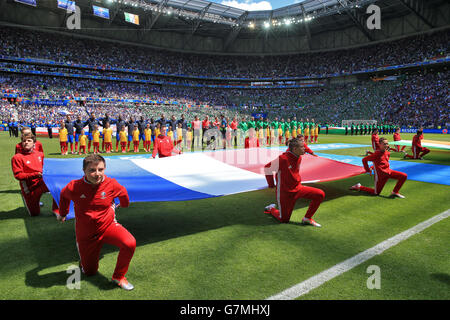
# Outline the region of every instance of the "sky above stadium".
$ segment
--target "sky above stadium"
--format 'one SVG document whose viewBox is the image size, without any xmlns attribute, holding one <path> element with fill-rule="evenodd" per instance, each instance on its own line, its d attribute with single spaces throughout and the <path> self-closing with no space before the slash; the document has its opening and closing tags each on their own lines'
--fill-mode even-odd
<svg viewBox="0 0 450 320">
<path fill-rule="evenodd" d="M 306 0 L 210 0 L 208 1 L 219 3 L 225 5 L 242 9 L 247 11 L 251 11 L 270 10 L 276 9 L 297 3 L 305 1 Z"/>
</svg>

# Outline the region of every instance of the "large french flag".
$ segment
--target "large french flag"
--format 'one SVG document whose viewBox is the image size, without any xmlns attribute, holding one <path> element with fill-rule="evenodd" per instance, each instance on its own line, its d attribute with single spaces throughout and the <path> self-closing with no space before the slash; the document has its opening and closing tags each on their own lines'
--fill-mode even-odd
<svg viewBox="0 0 450 320">
<path fill-rule="evenodd" d="M 226 150 L 211 152 L 187 153 L 176 156 L 158 159 L 152 159 L 150 155 L 132 156 L 116 156 L 106 157 L 106 175 L 115 179 L 127 189 L 131 202 L 170 201 L 180 201 L 200 199 L 222 196 L 251 191 L 267 188 L 264 169 L 265 164 L 277 158 L 283 151 L 276 149 L 256 148 L 252 149 Z M 364 169 L 360 166 L 344 163 L 329 159 L 304 155 L 302 161 L 300 171 L 303 183 L 312 183 L 342 179 L 364 173 Z M 47 159 L 44 164 L 44 179 L 54 199 L 59 203 L 59 196 L 62 188 L 74 179 L 78 179 L 83 176 L 82 165 L 83 158 L 61 159 Z M 69 217 L 73 217 L 73 209 Z"/>
</svg>

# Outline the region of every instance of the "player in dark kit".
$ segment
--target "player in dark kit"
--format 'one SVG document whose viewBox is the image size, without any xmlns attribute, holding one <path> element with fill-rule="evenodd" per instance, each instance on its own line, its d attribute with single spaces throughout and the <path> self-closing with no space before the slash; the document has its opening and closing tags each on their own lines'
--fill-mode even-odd
<svg viewBox="0 0 450 320">
<path fill-rule="evenodd" d="M 73 122 L 73 125 L 75 129 L 75 152 L 78 152 L 78 147 L 79 139 L 84 127 L 85 127 L 84 123 L 81 119 L 81 116 L 78 116 L 76 121 Z"/>
<path fill-rule="evenodd" d="M 93 132 L 96 125 L 99 126 L 100 126 L 100 124 L 98 120 L 95 117 L 94 113 L 93 112 L 90 116 L 90 118 L 85 122 L 83 127 L 88 126 L 88 152 L 90 152 L 91 144 L 93 139 L 92 132 Z"/>
<path fill-rule="evenodd" d="M 65 127 L 67 131 L 67 143 L 70 144 L 71 153 L 74 154 L 75 154 L 74 149 L 74 125 L 70 118 L 70 115 L 67 115 L 66 119 L 64 123 Z"/>
<path fill-rule="evenodd" d="M 118 152 L 119 148 L 120 137 L 120 133 L 122 130 L 122 128 L 126 127 L 126 122 L 123 120 L 121 115 L 120 114 L 116 122 L 116 150 L 114 151 Z"/>
</svg>

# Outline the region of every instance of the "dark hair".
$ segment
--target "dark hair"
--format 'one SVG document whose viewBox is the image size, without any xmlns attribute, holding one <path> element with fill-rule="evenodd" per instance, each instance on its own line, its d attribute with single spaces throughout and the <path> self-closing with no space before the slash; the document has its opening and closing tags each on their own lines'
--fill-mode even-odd
<svg viewBox="0 0 450 320">
<path fill-rule="evenodd" d="M 97 164 L 101 162 L 102 162 L 106 165 L 105 159 L 100 155 L 96 154 L 90 154 L 92 155 L 88 155 L 83 161 L 83 172 L 91 163 Z"/>
<path fill-rule="evenodd" d="M 388 139 L 384 137 L 380 137 L 379 139 L 379 143 L 381 143 L 383 141 L 388 141 Z"/>
<path fill-rule="evenodd" d="M 296 138 L 292 138 L 294 139 L 289 140 L 289 149 L 291 150 L 296 147 L 300 146 L 301 142 L 302 143 L 300 139 Z"/>
</svg>

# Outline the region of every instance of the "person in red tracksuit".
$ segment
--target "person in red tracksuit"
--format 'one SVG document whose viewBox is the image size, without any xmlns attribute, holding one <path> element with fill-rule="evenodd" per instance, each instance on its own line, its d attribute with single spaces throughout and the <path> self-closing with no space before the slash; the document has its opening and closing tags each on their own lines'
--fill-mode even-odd
<svg viewBox="0 0 450 320">
<path fill-rule="evenodd" d="M 276 195 L 279 210 L 273 205 L 266 207 L 265 213 L 270 214 L 276 218 L 280 222 L 285 223 L 289 222 L 295 204 L 298 198 L 303 198 L 310 199 L 311 202 L 305 215 L 302 219 L 302 223 L 320 227 L 321 225 L 313 220 L 312 218 L 325 197 L 325 193 L 320 189 L 301 185 L 300 167 L 303 156 L 305 152 L 304 143 L 299 139 L 295 138 L 290 140 L 289 145 L 289 149 L 276 159 L 265 166 L 265 173 L 268 184 L 271 188 L 275 187 L 273 173 L 276 173 Z"/>
<path fill-rule="evenodd" d="M 394 142 L 397 141 L 401 141 L 400 130 L 400 128 L 396 128 L 395 132 L 393 136 Z M 395 145 L 395 149 L 392 151 L 401 152 L 405 153 L 404 150 L 406 147 L 407 146 L 402 146 L 401 150 L 400 147 L 400 145 Z"/>
<path fill-rule="evenodd" d="M 96 274 L 99 266 L 99 255 L 103 244 L 110 244 L 120 248 L 115 269 L 111 280 L 125 290 L 131 290 L 135 287 L 124 277 L 127 272 L 136 247 L 136 241 L 131 233 L 116 221 L 115 213 L 117 206 L 113 200 L 119 197 L 121 207 L 129 207 L 129 197 L 126 189 L 115 180 L 105 175 L 105 159 L 96 153 L 86 157 L 83 161 L 84 178 L 70 181 L 62 190 L 60 196 L 60 210 L 58 220 L 64 222 L 69 210 L 70 202 L 74 201 L 76 239 L 82 272 L 88 276 Z"/>
<path fill-rule="evenodd" d="M 42 152 L 35 150 L 35 146 L 36 138 L 31 133 L 22 135 L 22 142 L 21 151 L 13 156 L 11 160 L 12 169 L 15 179 L 19 180 L 21 191 L 25 206 L 30 216 L 38 216 L 40 213 L 40 199 L 43 194 L 49 191 L 42 177 L 43 170 L 44 156 Z M 53 201 L 52 209 L 54 213 L 58 213 L 58 207 L 55 201 Z"/>
<path fill-rule="evenodd" d="M 40 141 L 36 140 L 35 143 L 34 150 L 40 152 L 44 153 L 42 144 Z M 31 135 L 32 133 L 31 129 L 26 127 L 25 127 L 21 129 L 21 136 L 27 135 Z M 20 153 L 23 151 L 22 145 L 22 141 L 18 143 L 15 148 L 15 154 Z"/>
<path fill-rule="evenodd" d="M 423 147 L 422 148 L 421 141 L 423 138 L 423 132 L 420 130 L 418 130 L 416 135 L 413 138 L 412 143 L 412 147 L 413 155 L 411 155 L 405 154 L 404 158 L 417 159 L 423 160 L 423 157 L 431 151 L 427 148 Z"/>
<path fill-rule="evenodd" d="M 173 143 L 170 137 L 168 137 L 164 134 L 164 130 L 162 130 L 160 134 L 156 137 L 155 136 L 154 146 L 152 154 L 152 156 L 154 159 L 158 153 L 159 157 L 160 158 L 172 156 L 172 153 L 178 154 L 182 154 L 179 150 L 174 148 Z"/>
<path fill-rule="evenodd" d="M 401 198 L 406 198 L 399 193 L 400 190 L 407 178 L 407 174 L 397 171 L 391 170 L 389 163 L 390 152 L 388 150 L 389 146 L 388 142 L 386 138 L 380 138 L 380 149 L 376 151 L 372 154 L 362 159 L 363 165 L 366 171 L 367 172 L 372 173 L 368 165 L 368 161 L 372 161 L 374 165 L 375 185 L 374 189 L 363 186 L 359 183 L 349 188 L 352 190 L 364 191 L 375 195 L 379 195 L 384 187 L 388 179 L 393 179 L 398 180 L 396 184 L 391 195 Z"/>
<path fill-rule="evenodd" d="M 378 129 L 376 128 L 372 130 L 372 135 L 371 137 L 372 145 L 374 152 L 375 152 L 380 149 L 379 138 L 378 133 Z M 370 151 L 366 151 L 366 156 L 370 154 L 372 154 L 374 153 Z"/>
</svg>

